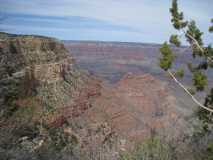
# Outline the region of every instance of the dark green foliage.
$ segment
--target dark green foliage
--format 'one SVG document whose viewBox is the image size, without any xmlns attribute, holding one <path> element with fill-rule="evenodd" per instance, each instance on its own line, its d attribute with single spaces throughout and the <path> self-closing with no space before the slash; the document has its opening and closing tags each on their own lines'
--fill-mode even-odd
<svg viewBox="0 0 213 160">
<path fill-rule="evenodd" d="M 201 119 L 203 121 L 204 125 L 204 130 L 208 132 L 209 130 L 209 124 L 212 124 L 213 122 L 213 115 L 207 111 L 205 110 L 201 110 L 201 108 L 198 112 L 199 119 Z M 204 105 L 212 109 L 213 109 L 213 87 L 210 92 L 205 99 L 205 101 Z"/>
<path fill-rule="evenodd" d="M 188 22 L 186 21 L 184 21 L 184 17 L 183 12 L 182 12 L 179 13 L 178 9 L 177 0 L 173 0 L 172 4 L 172 8 L 170 8 L 170 11 L 172 15 L 172 19 L 171 21 L 173 24 L 174 28 L 179 30 L 185 28 L 187 26 Z"/>
<path fill-rule="evenodd" d="M 199 48 L 203 46 L 203 43 L 202 38 L 203 32 L 200 31 L 197 27 L 195 21 L 191 21 L 188 26 L 188 28 L 185 35 L 187 40 L 191 45 L 193 54 L 193 57 L 200 56 L 200 57 L 205 56 L 204 53 L 206 52 L 204 52 Z M 195 43 L 195 39 L 196 41 L 198 43 Z M 197 46 L 199 45 L 200 47 Z"/>
<path fill-rule="evenodd" d="M 213 57 L 213 49 L 210 44 L 209 46 L 205 48 L 205 56 L 212 57 Z"/>
<path fill-rule="evenodd" d="M 170 43 L 176 45 L 174 46 L 180 47 L 181 43 L 179 39 L 178 40 L 178 35 L 171 35 L 170 39 Z"/>
<path fill-rule="evenodd" d="M 195 71 L 193 74 L 193 84 L 195 87 L 197 91 L 203 91 L 206 85 L 207 85 L 207 80 L 208 82 L 207 76 L 200 71 Z"/>
<path fill-rule="evenodd" d="M 172 64 L 172 63 L 175 59 L 175 56 L 169 45 L 165 42 L 161 48 L 160 47 L 160 51 L 162 55 L 162 57 L 160 59 L 160 67 L 166 71 L 171 68 Z"/>
<path fill-rule="evenodd" d="M 0 95 L 0 99 L 3 99 L 3 104 L 4 104 L 0 109 L 3 110 L 3 117 L 5 118 L 9 117 L 17 110 L 18 106 L 15 102 L 17 100 L 21 93 L 22 85 L 21 80 L 17 79 L 11 79 L 3 81 L 5 80 L 0 81 L 0 88 L 1 86 Z"/>
<path fill-rule="evenodd" d="M 179 78 L 183 78 L 184 76 L 184 70 L 182 68 L 178 69 L 175 73 L 175 75 L 179 77 Z"/>
<path fill-rule="evenodd" d="M 198 65 L 196 69 L 199 70 L 207 70 L 208 68 L 208 64 L 205 60 L 204 62 L 202 62 Z"/>
<path fill-rule="evenodd" d="M 213 68 L 213 47 L 212 49 L 211 45 L 210 45 L 204 49 L 205 57 L 209 57 L 207 58 L 211 59 L 211 61 L 207 60 L 207 63 L 208 67 Z"/>
<path fill-rule="evenodd" d="M 193 51 L 193 55 L 196 56 L 196 55 L 203 56 L 203 53 L 197 45 L 197 44 L 200 45 L 202 48 L 203 44 L 202 38 L 203 32 L 200 31 L 197 27 L 195 21 L 191 21 L 188 26 L 188 28 L 185 36 L 186 36 L 187 41 L 191 44 Z M 194 40 L 198 41 L 196 42 L 198 43 L 196 44 Z"/>
</svg>

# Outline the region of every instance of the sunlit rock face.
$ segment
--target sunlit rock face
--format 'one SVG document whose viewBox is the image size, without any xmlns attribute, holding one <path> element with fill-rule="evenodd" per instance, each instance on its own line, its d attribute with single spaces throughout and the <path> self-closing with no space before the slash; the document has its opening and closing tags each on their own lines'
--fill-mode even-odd
<svg viewBox="0 0 213 160">
<path fill-rule="evenodd" d="M 73 67 L 74 63 L 74 59 L 68 54 L 68 52 L 62 43 L 58 40 L 52 38 L 37 36 L 20 36 L 1 33 L 0 38 L 1 38 L 0 45 L 0 80 L 1 90 L 0 88 L 1 110 L 6 110 L 8 103 L 14 101 L 14 103 L 19 102 L 27 98 L 35 99 L 37 105 L 44 108 L 47 106 L 54 109 L 59 108 L 67 108 L 65 107 L 75 108 L 78 104 L 77 99 L 82 93 L 91 95 L 90 91 L 92 90 L 94 96 L 96 93 L 96 89 L 100 88 L 100 81 L 94 78 L 92 78 L 86 73 L 77 70 Z M 88 106 L 87 101 L 88 97 L 84 96 L 82 100 Z M 13 93 L 13 100 L 10 98 Z M 74 108 L 73 112 L 76 112 Z M 77 114 L 79 115 L 81 111 Z"/>
</svg>

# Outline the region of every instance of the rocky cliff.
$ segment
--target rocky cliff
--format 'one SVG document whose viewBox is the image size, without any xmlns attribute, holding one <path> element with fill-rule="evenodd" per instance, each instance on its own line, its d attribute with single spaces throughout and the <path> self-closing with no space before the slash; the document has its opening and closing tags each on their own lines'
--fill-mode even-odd
<svg viewBox="0 0 213 160">
<path fill-rule="evenodd" d="M 62 156 L 74 157 L 73 153 L 60 153 L 76 148 L 83 147 L 87 144 L 80 139 L 88 140 L 92 136 L 100 136 L 104 137 L 105 132 L 90 134 L 91 131 L 95 133 L 97 128 L 102 129 L 105 125 L 100 124 L 96 127 L 91 129 L 90 124 L 84 123 L 75 119 L 82 115 L 88 108 L 92 107 L 92 103 L 95 97 L 100 96 L 101 81 L 96 78 L 90 76 L 85 72 L 78 70 L 73 66 L 74 62 L 73 58 L 68 56 L 68 52 L 60 41 L 51 38 L 35 36 L 21 36 L 2 33 L 0 35 L 0 158 L 7 159 L 47 159 L 58 158 Z M 78 149 L 75 153 L 77 157 L 80 156 L 82 149 Z M 84 131 L 79 131 L 83 125 Z M 90 152 L 84 151 L 85 154 Z M 84 134 L 80 135 L 81 132 Z"/>
<path fill-rule="evenodd" d="M 12 92 L 11 88 L 13 88 L 15 94 L 13 98 L 17 100 L 28 97 L 32 97 L 34 96 L 38 97 L 42 101 L 39 103 L 51 103 L 50 106 L 56 108 L 65 107 L 72 104 L 71 100 L 71 96 L 82 88 L 86 87 L 86 84 L 92 81 L 89 76 L 78 71 L 73 67 L 74 61 L 72 57 L 68 56 L 67 51 L 62 43 L 54 39 L 41 37 L 31 36 L 14 36 L 8 35 L 8 37 L 4 36 L 4 37 L 0 42 L 0 80 L 2 86 L 0 92 L 1 98 L 1 103 L 6 104 L 11 101 L 9 96 L 10 92 Z M 97 82 L 97 80 L 93 80 Z"/>
</svg>

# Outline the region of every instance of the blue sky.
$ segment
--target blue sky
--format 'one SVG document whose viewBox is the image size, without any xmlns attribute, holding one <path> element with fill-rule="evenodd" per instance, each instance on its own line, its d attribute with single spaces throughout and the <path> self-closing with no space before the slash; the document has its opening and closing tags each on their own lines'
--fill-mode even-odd
<svg viewBox="0 0 213 160">
<path fill-rule="evenodd" d="M 113 41 L 144 42 L 148 42 L 161 43 L 168 39 L 169 35 L 175 32 L 171 25 L 170 20 L 169 8 L 171 4 L 171 0 L 0 0 L 0 30 L 12 33 L 23 34 L 36 34 L 54 37 L 65 40 L 90 40 Z M 183 10 L 186 18 L 196 20 L 199 27 L 206 33 L 204 37 L 205 42 L 209 43 L 213 41 L 213 35 L 208 34 L 208 27 L 210 24 L 210 19 L 213 18 L 213 0 L 179 0 L 181 10 Z"/>
</svg>

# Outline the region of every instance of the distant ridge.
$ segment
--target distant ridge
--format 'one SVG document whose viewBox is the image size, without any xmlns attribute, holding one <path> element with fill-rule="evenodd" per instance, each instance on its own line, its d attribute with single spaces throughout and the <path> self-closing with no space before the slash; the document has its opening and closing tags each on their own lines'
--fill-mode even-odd
<svg viewBox="0 0 213 160">
<path fill-rule="evenodd" d="M 59 40 L 57 38 L 40 35 L 28 34 L 16 34 L 4 32 L 0 32 L 0 39 L 10 38 L 14 38 L 22 36 L 23 37 L 34 37 L 43 38 L 55 40 Z"/>
<path fill-rule="evenodd" d="M 127 42 L 111 41 L 102 41 L 96 40 L 98 41 L 94 40 L 62 40 L 62 42 L 67 43 L 78 43 L 87 44 L 85 43 L 90 44 L 88 43 L 93 44 L 106 44 L 110 45 L 108 44 L 115 45 L 124 45 L 139 46 L 147 46 L 160 48 L 162 45 L 163 44 L 154 43 L 138 42 Z M 181 48 L 188 48 L 188 46 L 180 46 L 182 47 L 178 47 Z M 171 45 L 172 47 L 176 48 L 178 48 L 173 45 Z"/>
<path fill-rule="evenodd" d="M 63 40 L 63 42 L 67 43 L 65 42 L 80 43 L 107 43 L 108 45 L 108 43 L 123 44 L 129 44 L 142 45 L 146 45 L 144 44 L 148 45 L 146 44 L 160 46 L 161 44 L 154 43 L 150 43 L 138 42 L 127 42 L 113 41 L 102 41 L 88 40 Z"/>
</svg>

